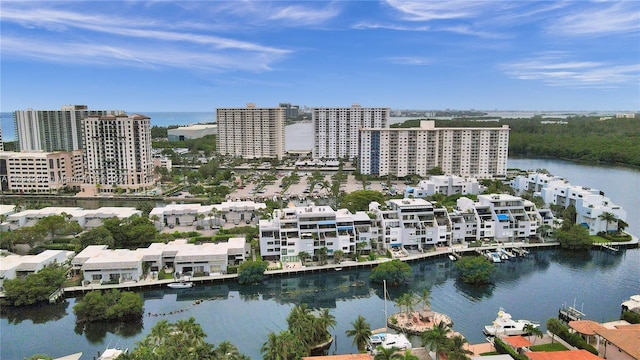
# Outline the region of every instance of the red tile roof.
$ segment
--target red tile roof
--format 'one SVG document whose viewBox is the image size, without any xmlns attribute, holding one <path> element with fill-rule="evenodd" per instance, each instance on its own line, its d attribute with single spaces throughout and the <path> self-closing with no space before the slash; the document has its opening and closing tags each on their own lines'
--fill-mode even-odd
<svg viewBox="0 0 640 360">
<path fill-rule="evenodd" d="M 602 360 L 601 358 L 585 350 L 569 350 L 565 351 L 545 352 L 526 352 L 525 355 L 531 360 Z"/>
<path fill-rule="evenodd" d="M 597 330 L 595 332 L 620 349 L 628 354 L 635 359 L 640 359 L 640 336 L 640 324 L 635 324 L 633 325 L 626 325 L 616 326 L 616 329 L 611 329 Z"/>
<path fill-rule="evenodd" d="M 533 345 L 530 341 L 525 338 L 521 336 L 509 336 L 502 339 L 502 340 L 506 342 L 516 349 L 523 347 L 527 347 Z"/>
<path fill-rule="evenodd" d="M 600 324 L 594 321 L 588 320 L 581 320 L 577 321 L 571 321 L 567 324 L 576 331 L 582 334 L 586 335 L 591 336 L 595 335 L 595 330 L 605 330 L 606 328 Z"/>
</svg>

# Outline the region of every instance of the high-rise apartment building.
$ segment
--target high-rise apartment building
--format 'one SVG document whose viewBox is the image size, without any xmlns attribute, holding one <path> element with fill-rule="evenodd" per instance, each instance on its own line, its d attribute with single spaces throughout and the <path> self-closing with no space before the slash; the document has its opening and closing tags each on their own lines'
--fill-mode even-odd
<svg viewBox="0 0 640 360">
<path fill-rule="evenodd" d="M 385 129 L 367 128 L 360 130 L 360 154 L 358 160 L 359 169 L 362 174 L 382 176 L 390 175 L 400 177 L 416 174 L 422 176 L 428 175 L 429 170 L 439 166 L 446 175 L 481 178 L 502 177 L 506 175 L 509 135 L 509 129 L 507 125 L 495 128 L 472 127 L 466 128 L 436 128 L 434 121 L 422 120 L 420 128 L 389 128 Z"/>
<path fill-rule="evenodd" d="M 82 126 L 81 121 L 86 117 L 92 115 L 122 114 L 124 112 L 120 110 L 89 110 L 86 105 L 69 105 L 62 106 L 60 110 L 35 110 L 31 109 L 14 112 L 14 117 L 16 136 L 20 151 L 68 151 L 82 149 Z"/>
<path fill-rule="evenodd" d="M 216 117 L 218 126 L 216 139 L 217 151 L 222 155 L 230 155 L 247 159 L 266 158 L 272 158 L 283 159 L 285 151 L 285 109 L 280 107 L 272 108 L 256 108 L 254 104 L 248 104 L 246 108 L 218 108 Z"/>
<path fill-rule="evenodd" d="M 132 193 L 142 191 L 153 186 L 155 182 L 153 171 L 154 170 L 151 146 L 150 117 L 137 114 L 131 115 L 121 114 L 117 115 L 89 116 L 83 120 L 85 183 L 83 187 L 83 192 L 108 193 L 122 191 Z"/>
<path fill-rule="evenodd" d="M 1 123 L 0 126 L 0 151 L 4 151 L 4 145 L 2 136 L 2 132 Z"/>
<path fill-rule="evenodd" d="M 312 111 L 312 119 L 314 130 L 314 137 L 313 158 L 318 159 L 334 159 L 347 158 L 352 159 L 358 156 L 359 150 L 359 130 L 362 128 L 387 128 L 390 114 L 390 108 L 364 108 L 358 105 L 354 105 L 349 108 L 314 108 Z"/>
<path fill-rule="evenodd" d="M 286 119 L 297 119 L 299 115 L 300 109 L 299 105 L 293 105 L 289 103 L 279 103 L 279 107 L 285 108 L 285 115 Z"/>
</svg>

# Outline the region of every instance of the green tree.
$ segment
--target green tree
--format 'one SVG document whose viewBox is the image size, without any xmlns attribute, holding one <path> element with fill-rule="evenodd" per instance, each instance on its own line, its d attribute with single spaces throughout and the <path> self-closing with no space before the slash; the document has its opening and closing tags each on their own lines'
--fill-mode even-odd
<svg viewBox="0 0 640 360">
<path fill-rule="evenodd" d="M 589 235 L 588 229 L 583 226 L 574 223 L 571 227 L 565 230 L 562 229 L 557 232 L 557 238 L 562 248 L 572 250 L 578 250 L 587 251 L 592 247 L 593 243 L 593 239 Z"/>
<path fill-rule="evenodd" d="M 37 223 L 36 226 L 40 227 L 49 234 L 49 238 L 52 239 L 56 236 L 55 235 L 65 227 L 67 220 L 63 215 L 52 215 L 41 218 Z"/>
<path fill-rule="evenodd" d="M 328 252 L 328 248 L 323 246 L 318 249 L 317 250 L 316 255 L 320 263 L 320 265 L 325 265 L 327 262 Z"/>
<path fill-rule="evenodd" d="M 399 297 L 397 298 L 396 303 L 400 310 L 401 313 L 402 311 L 402 307 L 405 306 L 407 310 L 407 314 L 413 311 L 414 299 L 411 293 L 404 293 Z"/>
<path fill-rule="evenodd" d="M 534 324 L 526 324 L 524 328 L 525 333 L 529 335 L 529 341 L 531 341 L 531 336 L 534 336 L 533 342 L 535 345 L 536 338 L 540 338 L 544 337 L 542 332 L 538 327 L 533 325 Z"/>
<path fill-rule="evenodd" d="M 414 356 L 411 349 L 406 349 L 404 353 L 400 354 L 396 354 L 398 355 L 396 358 L 396 359 L 401 360 L 417 360 L 421 359 L 417 356 L 415 354 Z"/>
<path fill-rule="evenodd" d="M 456 261 L 455 266 L 458 272 L 458 276 L 463 282 L 476 285 L 489 283 L 491 279 L 491 276 L 495 270 L 495 265 L 483 256 L 468 256 Z"/>
<path fill-rule="evenodd" d="M 55 291 L 60 288 L 66 280 L 66 276 L 67 270 L 61 266 L 55 264 L 45 267 L 36 273 L 30 274 L 25 277 L 4 280 L 5 303 L 15 306 L 31 305 L 48 300 L 50 295 Z"/>
<path fill-rule="evenodd" d="M 256 284 L 261 282 L 264 277 L 264 273 L 268 266 L 268 262 L 260 260 L 255 261 L 247 260 L 240 265 L 238 269 L 238 280 L 239 284 Z"/>
<path fill-rule="evenodd" d="M 561 216 L 563 220 L 561 228 L 561 230 L 567 231 L 570 227 L 576 223 L 576 218 L 577 214 L 576 209 L 574 205 L 569 205 L 569 206 L 565 208 L 562 212 Z"/>
<path fill-rule="evenodd" d="M 424 310 L 425 309 L 429 309 L 431 304 L 430 305 L 430 300 L 431 296 L 430 292 L 427 288 L 423 288 L 421 293 L 419 295 L 420 301 L 422 301 Z"/>
<path fill-rule="evenodd" d="M 400 349 L 396 347 L 394 347 L 386 348 L 380 345 L 376 348 L 376 353 L 374 357 L 374 360 L 390 360 L 397 359 L 401 356 L 399 353 Z"/>
<path fill-rule="evenodd" d="M 333 252 L 333 255 L 335 263 L 338 264 L 342 261 L 341 260 L 344 256 L 344 252 L 341 250 L 337 250 Z"/>
<path fill-rule="evenodd" d="M 370 280 L 376 283 L 382 283 L 386 280 L 387 283 L 391 285 L 398 285 L 406 282 L 410 278 L 411 272 L 411 267 L 407 264 L 397 259 L 393 259 L 393 260 L 381 263 L 375 268 L 373 270 L 370 275 Z"/>
<path fill-rule="evenodd" d="M 141 296 L 137 293 L 125 291 L 120 291 L 116 289 L 103 293 L 97 289 L 88 293 L 79 301 L 74 306 L 73 310 L 78 323 L 84 323 L 100 321 L 137 321 L 141 320 L 144 310 L 143 306 L 144 302 Z"/>
<path fill-rule="evenodd" d="M 371 335 L 371 326 L 362 315 L 358 315 L 355 321 L 351 323 L 352 328 L 345 331 L 347 336 L 353 338 L 352 344 L 355 345 L 360 352 L 364 352 L 369 342 Z"/>
<path fill-rule="evenodd" d="M 308 356 L 309 352 L 307 346 L 298 338 L 289 331 L 281 331 L 279 334 L 269 333 L 267 341 L 261 346 L 261 352 L 263 355 L 263 360 L 298 360 L 305 356 Z"/>
<path fill-rule="evenodd" d="M 469 343 L 465 338 L 460 335 L 455 335 L 448 339 L 446 347 L 447 360 L 466 360 L 470 359 L 468 355 L 473 354 L 473 351 L 468 350 L 465 346 Z"/>
<path fill-rule="evenodd" d="M 114 240 L 112 236 L 110 231 L 103 226 L 100 226 L 93 229 L 87 231 L 83 233 L 79 236 L 78 240 L 80 247 L 80 251 L 88 246 L 93 245 L 107 245 L 110 249 L 114 249 Z"/>
<path fill-rule="evenodd" d="M 610 222 L 611 223 L 616 222 L 617 218 L 613 213 L 608 212 L 604 212 L 598 216 L 599 219 L 605 221 L 606 223 L 606 227 L 605 232 L 609 233 L 608 232 L 608 228 Z"/>
<path fill-rule="evenodd" d="M 428 346 L 430 350 L 435 352 L 436 356 L 436 360 L 438 360 L 440 354 L 445 351 L 447 347 L 448 335 L 451 330 L 450 324 L 440 321 L 432 327 L 432 328 L 421 333 L 420 336 L 422 340 L 422 346 Z"/>
<path fill-rule="evenodd" d="M 357 190 L 359 191 L 354 191 L 345 195 L 341 204 L 343 208 L 347 208 L 350 212 L 354 213 L 358 211 L 367 211 L 371 202 L 377 202 L 383 204 L 385 200 L 384 195 L 378 191 L 370 190 Z"/>
</svg>

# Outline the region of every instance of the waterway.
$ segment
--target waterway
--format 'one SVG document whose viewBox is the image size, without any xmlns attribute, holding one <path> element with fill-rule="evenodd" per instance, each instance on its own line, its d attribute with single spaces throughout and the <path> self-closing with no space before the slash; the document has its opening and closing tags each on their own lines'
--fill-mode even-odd
<svg viewBox="0 0 640 360">
<path fill-rule="evenodd" d="M 160 319 L 174 321 L 194 316 L 208 335 L 207 340 L 215 344 L 227 339 L 253 359 L 261 359 L 260 348 L 270 331 L 277 332 L 286 329 L 286 318 L 293 305 L 306 303 L 313 308 L 329 308 L 339 323 L 331 332 L 336 335 L 337 346 L 330 349 L 338 353 L 355 352 L 351 339 L 346 337 L 345 332 L 358 315 L 363 315 L 375 329 L 384 325 L 382 288 L 368 283 L 369 270 L 345 270 L 341 272 L 271 279 L 260 286 L 239 286 L 233 283 L 197 287 L 187 290 L 156 289 L 142 293 L 145 299 L 145 313 L 164 314 L 159 316 L 145 316 L 141 325 L 133 326 L 104 325 L 81 329 L 76 328 L 72 308 L 76 300 L 71 298 L 57 305 L 15 310 L 3 306 L 0 318 L 0 359 L 20 359 L 38 353 L 60 356 L 80 351 L 84 353 L 83 359 L 90 359 L 110 344 L 131 348 L 148 333 Z M 430 289 L 432 309 L 447 314 L 454 320 L 454 329 L 462 333 L 473 344 L 484 340 L 480 329 L 495 318 L 499 308 L 503 307 L 516 318 L 525 318 L 543 323 L 549 318 L 556 316 L 558 310 L 564 303 L 579 307 L 592 319 L 598 321 L 614 320 L 620 315 L 620 302 L 640 292 L 640 249 L 632 249 L 615 255 L 595 250 L 586 256 L 570 257 L 557 250 L 534 251 L 529 258 L 500 264 L 492 285 L 479 288 L 468 287 L 456 281 L 452 264 L 446 257 L 412 264 L 412 277 L 409 286 L 389 289 L 391 300 L 386 303 L 390 313 L 398 310 L 393 302 L 402 292 Z M 630 232 L 638 236 L 640 213 L 640 171 L 615 167 L 590 166 L 555 160 L 509 159 L 509 167 L 528 169 L 544 168 L 556 175 L 565 177 L 573 184 L 601 189 L 612 201 L 627 209 Z M 198 299 L 206 300 L 195 306 Z"/>
</svg>

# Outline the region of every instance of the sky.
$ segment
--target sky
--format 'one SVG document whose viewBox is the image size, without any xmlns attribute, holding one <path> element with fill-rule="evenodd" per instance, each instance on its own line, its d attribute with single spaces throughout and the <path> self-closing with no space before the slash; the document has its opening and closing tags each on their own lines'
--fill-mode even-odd
<svg viewBox="0 0 640 360">
<path fill-rule="evenodd" d="M 368 107 L 388 107 L 395 109 L 640 111 L 640 1 L 402 1 L 160 1 L 0 1 L 1 51 L 0 110 L 4 112 L 29 109 L 53 110 L 69 104 L 86 104 L 91 109 L 111 109 L 155 111 L 212 111 L 220 107 L 243 107 L 253 102 L 259 107 L 273 107 L 283 102 L 312 107 L 348 107 L 355 103 Z"/>
</svg>

